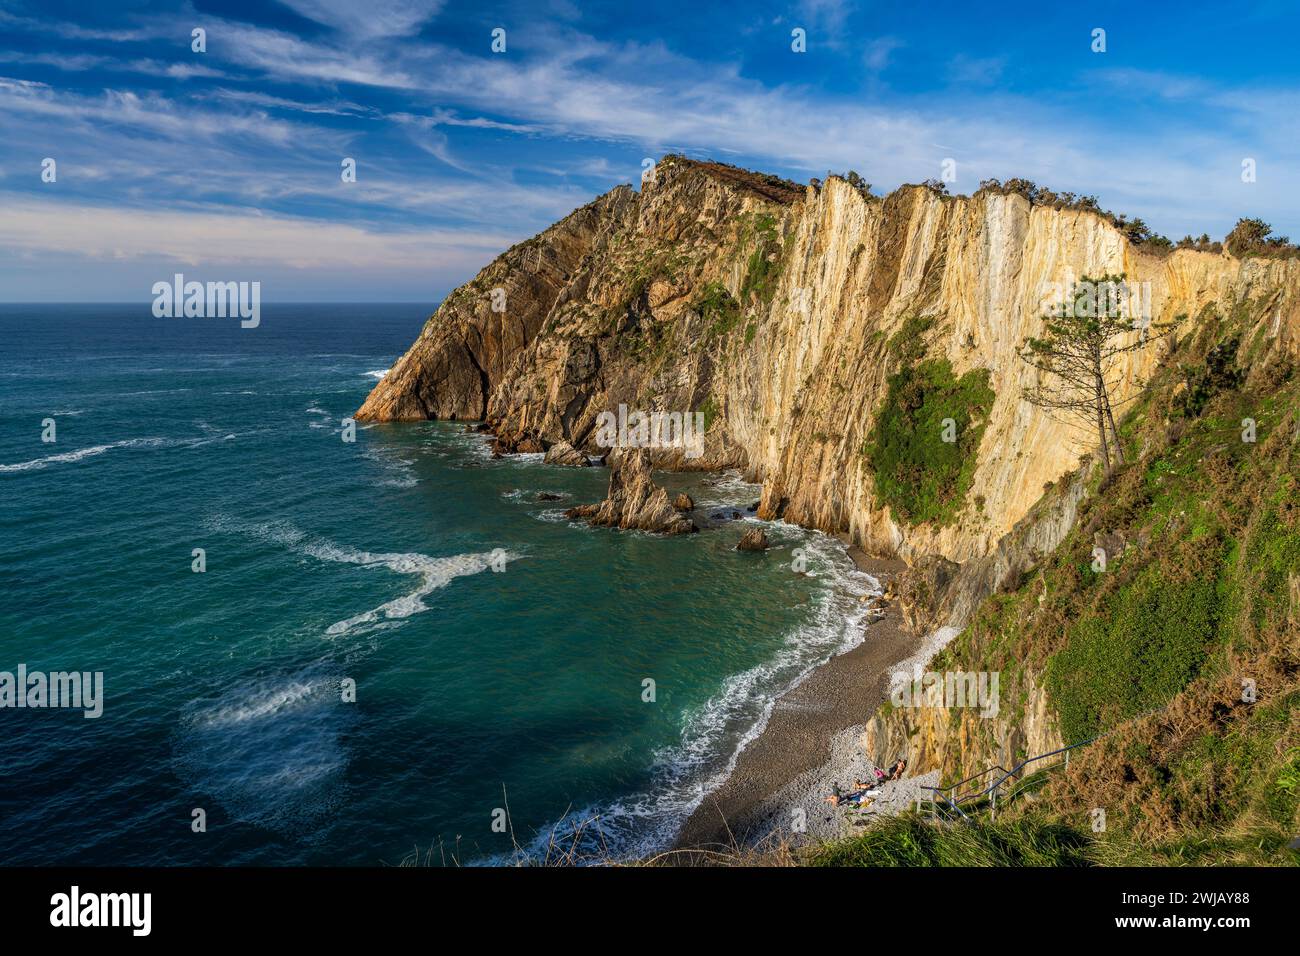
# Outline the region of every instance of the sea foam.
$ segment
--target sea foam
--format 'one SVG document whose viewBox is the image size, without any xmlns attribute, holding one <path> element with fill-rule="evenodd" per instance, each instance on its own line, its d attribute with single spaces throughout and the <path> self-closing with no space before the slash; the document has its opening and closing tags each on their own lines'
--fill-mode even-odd
<svg viewBox="0 0 1300 956">
<path fill-rule="evenodd" d="M 679 744 L 654 754 L 653 782 L 646 790 L 601 805 L 591 805 L 542 829 L 523 852 L 532 859 L 543 857 L 552 841 L 570 841 L 582 826 L 582 844 L 623 857 L 643 856 L 670 845 L 689 816 L 733 772 L 741 752 L 764 731 L 777 700 L 798 685 L 819 665 L 863 641 L 867 605 L 862 598 L 881 593 L 880 581 L 852 565 L 839 542 L 821 532 L 807 531 L 782 523 L 757 521 L 772 535 L 806 551 L 810 574 L 823 582 L 814 599 L 813 619 L 786 634 L 782 645 L 769 660 L 725 679 L 719 691 L 685 718 Z"/>
</svg>

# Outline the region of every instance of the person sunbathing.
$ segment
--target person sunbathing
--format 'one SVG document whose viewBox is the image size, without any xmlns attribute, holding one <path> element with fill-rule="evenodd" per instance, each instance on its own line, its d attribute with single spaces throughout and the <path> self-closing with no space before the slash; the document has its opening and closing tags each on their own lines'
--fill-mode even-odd
<svg viewBox="0 0 1300 956">
<path fill-rule="evenodd" d="M 879 794 L 879 790 L 872 785 L 855 779 L 853 789 L 847 793 L 842 793 L 837 783 L 833 793 L 823 799 L 832 806 L 838 806 L 842 804 L 862 804 Z"/>
</svg>

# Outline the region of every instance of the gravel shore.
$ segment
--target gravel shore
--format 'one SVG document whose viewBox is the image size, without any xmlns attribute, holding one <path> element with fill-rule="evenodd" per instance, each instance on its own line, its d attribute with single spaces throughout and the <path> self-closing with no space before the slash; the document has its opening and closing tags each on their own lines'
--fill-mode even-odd
<svg viewBox="0 0 1300 956">
<path fill-rule="evenodd" d="M 859 743 L 865 721 L 887 697 L 890 671 L 916 651 L 919 641 L 908 633 L 893 602 L 882 618 L 866 626 L 864 641 L 850 651 L 829 660 L 776 702 L 764 731 L 740 754 L 734 771 L 722 785 L 708 795 L 683 826 L 676 843 L 678 849 L 759 845 L 777 834 L 795 844 L 815 842 L 849 833 L 871 816 L 895 813 L 913 803 L 934 774 L 888 784 L 865 812 L 833 808 L 822 800 L 837 785 L 847 790 L 856 778 L 866 779 L 872 768 Z M 899 560 L 872 558 L 857 548 L 848 551 L 859 568 L 885 584 L 906 566 Z"/>
</svg>

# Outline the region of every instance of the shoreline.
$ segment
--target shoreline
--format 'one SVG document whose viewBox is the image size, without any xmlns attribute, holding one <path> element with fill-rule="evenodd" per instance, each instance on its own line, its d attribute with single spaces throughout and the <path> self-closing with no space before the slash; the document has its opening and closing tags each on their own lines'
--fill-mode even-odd
<svg viewBox="0 0 1300 956">
<path fill-rule="evenodd" d="M 865 626 L 863 642 L 812 670 L 800 683 L 776 700 L 764 730 L 739 754 L 731 774 L 687 818 L 670 848 L 675 851 L 753 847 L 771 837 L 796 843 L 839 836 L 845 829 L 845 813 L 822 802 L 834 783 L 849 786 L 854 778 L 869 774 L 871 766 L 859 743 L 864 724 L 887 698 L 890 670 L 916 652 L 922 640 L 907 631 L 896 602 L 890 602 L 883 617 Z M 922 783 L 931 783 L 928 775 L 888 785 L 871 807 L 870 813 L 894 813 L 915 801 Z M 885 585 L 907 566 L 899 559 L 872 557 L 851 544 L 847 552 L 858 568 L 872 575 Z M 806 819 L 806 832 L 793 832 L 792 822 L 801 808 Z"/>
</svg>

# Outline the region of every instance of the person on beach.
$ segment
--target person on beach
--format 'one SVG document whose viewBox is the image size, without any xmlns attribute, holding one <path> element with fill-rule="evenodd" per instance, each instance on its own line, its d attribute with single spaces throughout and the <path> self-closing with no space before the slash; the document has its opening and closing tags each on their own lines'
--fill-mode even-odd
<svg viewBox="0 0 1300 956">
<path fill-rule="evenodd" d="M 879 790 L 874 785 L 855 779 L 852 790 L 846 794 L 841 792 L 838 784 L 835 785 L 833 793 L 823 799 L 834 807 L 843 804 L 864 804 L 879 794 Z"/>
<path fill-rule="evenodd" d="M 837 782 L 834 786 L 833 792 L 824 798 L 824 802 L 834 806 L 845 804 L 863 804 L 878 795 L 880 784 L 901 780 L 907 767 L 907 760 L 901 756 L 887 772 L 873 766 L 874 782 L 870 783 L 855 778 L 852 790 L 846 794 L 842 792 Z"/>
</svg>

